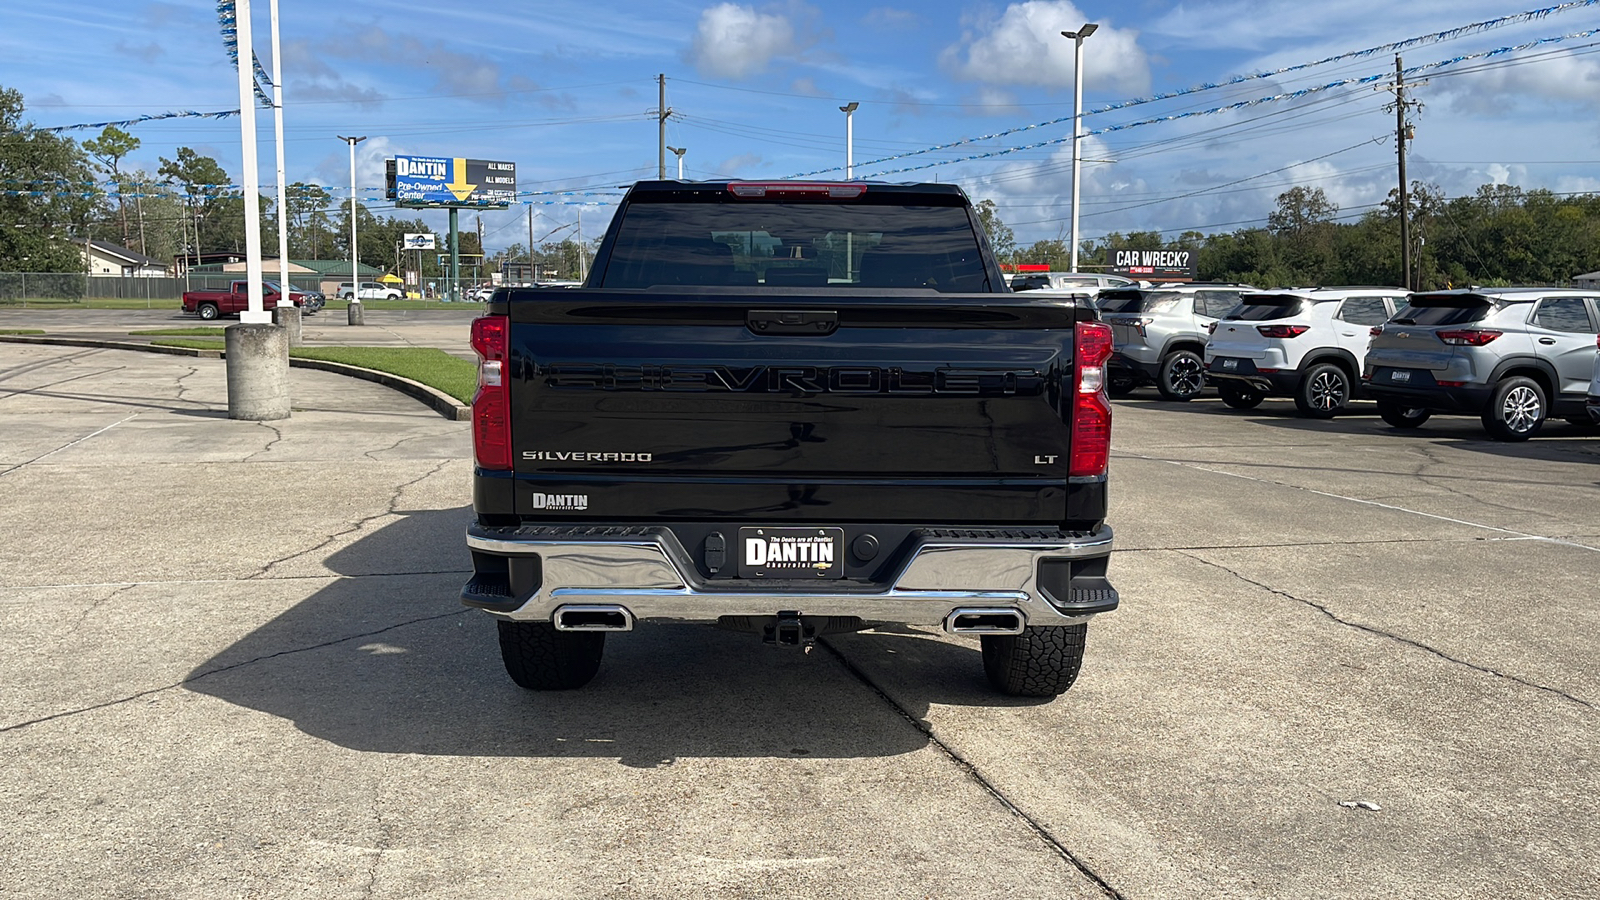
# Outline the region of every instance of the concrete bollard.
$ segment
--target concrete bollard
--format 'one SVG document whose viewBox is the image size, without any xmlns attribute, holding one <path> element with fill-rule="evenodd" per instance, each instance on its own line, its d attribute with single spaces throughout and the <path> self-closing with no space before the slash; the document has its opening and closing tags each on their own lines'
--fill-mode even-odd
<svg viewBox="0 0 1600 900">
<path fill-rule="evenodd" d="M 352 300 L 347 309 L 347 325 L 364 325 L 364 311 L 363 306 L 358 300 Z"/>
<path fill-rule="evenodd" d="M 273 323 L 284 328 L 287 334 L 288 346 L 293 347 L 302 346 L 302 308 L 291 306 L 279 306 L 273 309 Z"/>
<path fill-rule="evenodd" d="M 225 328 L 225 343 L 229 417 L 234 419 L 261 421 L 289 418 L 291 410 L 289 388 L 288 337 L 286 329 L 279 325 L 265 324 L 237 324 Z"/>
</svg>

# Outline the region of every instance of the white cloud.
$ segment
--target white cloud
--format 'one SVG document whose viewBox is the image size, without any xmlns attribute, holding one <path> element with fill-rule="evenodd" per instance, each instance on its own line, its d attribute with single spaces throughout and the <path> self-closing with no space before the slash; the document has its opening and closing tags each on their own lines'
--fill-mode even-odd
<svg viewBox="0 0 1600 900">
<path fill-rule="evenodd" d="M 775 59 L 796 57 L 809 44 L 794 20 L 795 14 L 804 14 L 809 8 L 794 3 L 788 12 L 780 10 L 760 11 L 752 7 L 724 1 L 703 11 L 686 55 L 689 62 L 704 75 L 739 80 L 761 72 Z"/>
<path fill-rule="evenodd" d="M 1433 80 L 1435 93 L 1450 94 L 1454 111 L 1498 117 L 1514 115 L 1525 110 L 1530 99 L 1553 101 L 1562 105 L 1574 104 L 1592 109 L 1600 99 L 1600 63 L 1591 58 L 1562 54 L 1541 59 L 1537 65 L 1503 65 L 1459 77 L 1448 76 L 1449 68 L 1439 69 Z"/>
<path fill-rule="evenodd" d="M 1071 88 L 1074 75 L 1074 41 L 1061 35 L 1061 31 L 1075 31 L 1091 19 L 1068 0 L 1028 0 L 1007 6 L 997 17 L 987 16 L 967 22 L 960 42 L 945 49 L 942 58 L 943 65 L 957 78 L 992 85 L 1009 85 L 1055 89 Z M 1102 19 L 1099 29 L 1085 41 L 1085 88 L 1128 94 L 1145 93 L 1150 85 L 1149 61 L 1138 43 L 1137 31 L 1115 28 Z"/>
</svg>

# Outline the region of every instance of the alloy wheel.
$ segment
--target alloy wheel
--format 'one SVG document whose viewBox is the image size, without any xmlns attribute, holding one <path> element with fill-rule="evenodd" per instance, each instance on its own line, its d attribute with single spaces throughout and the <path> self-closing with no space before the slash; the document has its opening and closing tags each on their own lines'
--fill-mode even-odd
<svg viewBox="0 0 1600 900">
<path fill-rule="evenodd" d="M 1525 386 L 1516 386 L 1506 393 L 1502 406 L 1501 415 L 1508 429 L 1517 433 L 1525 433 L 1530 431 L 1543 419 L 1542 402 L 1535 390 Z"/>
</svg>

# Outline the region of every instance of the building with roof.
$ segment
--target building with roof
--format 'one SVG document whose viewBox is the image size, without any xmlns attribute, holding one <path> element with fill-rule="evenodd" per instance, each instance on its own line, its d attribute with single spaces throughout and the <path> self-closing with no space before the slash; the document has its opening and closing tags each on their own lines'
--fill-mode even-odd
<svg viewBox="0 0 1600 900">
<path fill-rule="evenodd" d="M 98 240 L 92 240 L 86 243 L 83 254 L 84 270 L 90 276 L 157 277 L 169 277 L 171 273 L 170 267 L 164 262 L 110 242 Z"/>
</svg>

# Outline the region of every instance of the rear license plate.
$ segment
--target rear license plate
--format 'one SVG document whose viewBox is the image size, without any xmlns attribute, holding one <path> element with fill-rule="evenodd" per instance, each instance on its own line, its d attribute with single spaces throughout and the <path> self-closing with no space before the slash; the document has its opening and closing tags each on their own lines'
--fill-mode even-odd
<svg viewBox="0 0 1600 900">
<path fill-rule="evenodd" d="M 844 574 L 844 531 L 837 527 L 741 527 L 738 532 L 738 573 L 740 578 L 770 578 L 815 580 L 821 578 L 842 578 Z"/>
<path fill-rule="evenodd" d="M 1231 370 L 1232 369 L 1238 369 L 1238 359 L 1226 358 L 1222 360 L 1222 368 Z"/>
<path fill-rule="evenodd" d="M 1396 370 L 1391 373 L 1391 381 L 1401 383 L 1409 382 L 1411 378 L 1411 372 L 1407 370 Z"/>
</svg>

